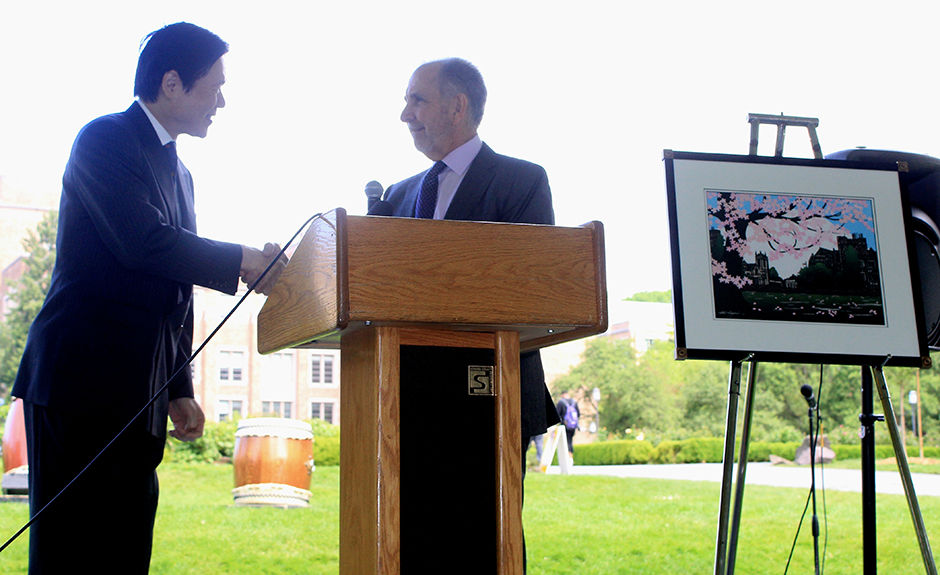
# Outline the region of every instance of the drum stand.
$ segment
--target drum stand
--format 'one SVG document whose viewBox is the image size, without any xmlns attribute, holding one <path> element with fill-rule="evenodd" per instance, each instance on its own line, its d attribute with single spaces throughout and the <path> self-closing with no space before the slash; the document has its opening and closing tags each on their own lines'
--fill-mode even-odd
<svg viewBox="0 0 940 575">
<path fill-rule="evenodd" d="M 882 366 L 861 366 L 861 395 L 860 434 L 862 446 L 863 575 L 877 574 L 877 547 L 875 513 L 875 458 L 874 425 L 876 421 L 885 421 L 891 437 L 895 455 L 927 575 L 937 575 L 937 571 L 913 484 L 905 448 L 901 441 Z M 730 365 L 728 400 L 723 457 L 723 477 L 721 486 L 714 575 L 733 575 L 744 490 L 757 365 L 751 355 L 740 361 L 732 361 Z M 781 156 L 786 125 L 802 126 L 808 129 L 815 158 L 822 158 L 815 130 L 818 119 L 750 114 L 751 132 L 750 155 L 756 155 L 759 124 L 765 123 L 777 125 L 776 156 Z M 729 526 L 729 518 L 737 413 L 742 365 L 745 360 L 749 362 L 745 407 L 734 499 L 734 507 Z M 873 414 L 873 373 L 885 415 Z"/>
</svg>

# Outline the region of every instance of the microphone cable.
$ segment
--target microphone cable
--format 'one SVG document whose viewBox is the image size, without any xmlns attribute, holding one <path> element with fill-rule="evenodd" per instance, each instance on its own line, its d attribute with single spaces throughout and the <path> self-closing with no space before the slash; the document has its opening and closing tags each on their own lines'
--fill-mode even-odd
<svg viewBox="0 0 940 575">
<path fill-rule="evenodd" d="M 284 255 L 289 246 L 294 242 L 299 234 L 311 223 L 322 216 L 321 212 L 315 214 L 306 220 L 263 271 L 259 277 L 251 284 L 234 306 L 198 347 L 177 370 L 172 373 L 150 399 L 112 439 L 54 496 L 21 527 L 16 533 L 0 546 L 0 554 L 36 521 L 41 514 L 45 511 L 85 473 L 131 426 L 162 394 L 173 380 L 185 369 L 189 368 L 192 362 L 200 353 L 265 277 L 274 266 Z"/>
<path fill-rule="evenodd" d="M 826 552 L 828 545 L 828 518 L 825 493 L 823 456 L 820 456 L 820 480 L 822 497 L 823 519 L 824 526 L 823 551 L 820 563 L 820 574 L 824 572 Z M 807 496 L 794 537 L 786 564 L 784 574 L 787 574 L 795 549 L 796 543 L 812 497 L 812 491 Z M 823 377 L 823 364 L 820 364 L 819 382 L 818 386 L 819 396 L 817 399 L 815 412 L 816 426 L 814 431 L 814 435 L 810 438 L 814 446 L 818 444 L 820 416 L 819 411 L 820 399 L 822 395 Z M 815 449 L 814 447 L 813 451 L 815 458 Z"/>
</svg>

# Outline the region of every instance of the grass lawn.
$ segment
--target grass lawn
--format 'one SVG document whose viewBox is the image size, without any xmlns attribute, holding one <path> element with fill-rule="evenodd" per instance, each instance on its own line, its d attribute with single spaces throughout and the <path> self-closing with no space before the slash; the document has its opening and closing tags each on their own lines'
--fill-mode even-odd
<svg viewBox="0 0 940 575">
<path fill-rule="evenodd" d="M 719 490 L 718 483 L 528 474 L 526 482 L 525 519 L 530 575 L 706 574 L 713 571 Z M 151 574 L 338 574 L 338 541 L 339 473 L 336 467 L 319 467 L 313 475 L 311 507 L 301 510 L 232 507 L 232 465 L 166 464 L 160 467 L 161 501 L 157 517 Z M 783 573 L 807 494 L 805 490 L 747 486 L 735 572 L 742 574 Z M 861 494 L 830 491 L 825 494 L 826 517 L 821 494 L 818 499 L 821 530 L 827 537 L 825 572 L 829 575 L 862 573 Z M 925 573 L 904 496 L 878 495 L 878 572 L 889 574 Z M 0 540 L 5 541 L 28 519 L 26 503 L 0 503 Z M 807 516 L 788 572 L 813 573 L 813 551 Z M 0 573 L 26 573 L 27 534 L 23 535 L 0 556 Z M 935 549 L 940 519 L 940 497 L 920 497 L 920 506 Z M 821 554 L 826 543 L 824 535 L 820 541 Z"/>
</svg>

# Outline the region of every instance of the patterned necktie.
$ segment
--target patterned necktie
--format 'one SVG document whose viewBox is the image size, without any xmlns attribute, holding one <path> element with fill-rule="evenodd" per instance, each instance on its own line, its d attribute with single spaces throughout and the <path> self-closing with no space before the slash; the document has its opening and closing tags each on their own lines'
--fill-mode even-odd
<svg viewBox="0 0 940 575">
<path fill-rule="evenodd" d="M 416 217 L 427 219 L 433 218 L 438 196 L 438 175 L 447 167 L 445 163 L 441 161 L 437 161 L 428 172 L 423 180 L 421 189 L 418 196 L 416 212 Z"/>
</svg>

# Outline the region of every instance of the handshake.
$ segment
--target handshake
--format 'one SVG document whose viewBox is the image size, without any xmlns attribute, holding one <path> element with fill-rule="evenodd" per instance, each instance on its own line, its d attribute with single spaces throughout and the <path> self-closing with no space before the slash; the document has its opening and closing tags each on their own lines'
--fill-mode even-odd
<svg viewBox="0 0 940 575">
<path fill-rule="evenodd" d="M 278 260 L 262 278 L 262 274 L 280 253 L 281 249 L 278 244 L 266 243 L 263 250 L 242 245 L 242 257 L 240 269 L 240 278 L 257 293 L 268 295 L 271 289 L 288 263 L 287 257 L 281 254 Z"/>
</svg>

